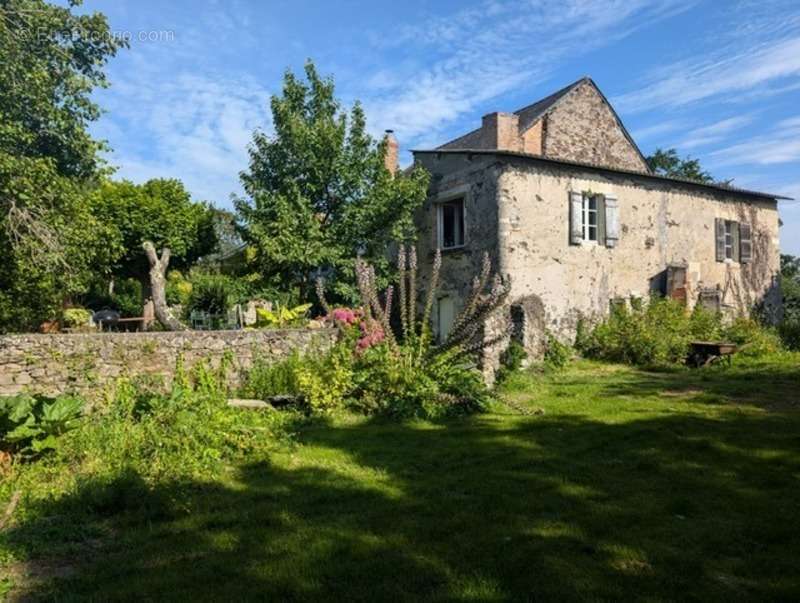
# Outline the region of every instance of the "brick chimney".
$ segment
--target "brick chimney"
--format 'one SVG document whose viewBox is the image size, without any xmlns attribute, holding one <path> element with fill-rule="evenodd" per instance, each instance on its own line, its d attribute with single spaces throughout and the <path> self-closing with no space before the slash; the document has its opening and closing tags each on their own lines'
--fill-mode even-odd
<svg viewBox="0 0 800 603">
<path fill-rule="evenodd" d="M 395 174 L 398 168 L 399 146 L 398 142 L 391 129 L 387 129 L 385 132 L 386 151 L 384 161 L 386 169 L 393 175 Z"/>
<path fill-rule="evenodd" d="M 517 151 L 521 150 L 521 143 L 519 133 L 519 116 L 513 113 L 507 113 L 493 112 L 482 117 L 481 140 L 481 148 L 502 150 Z"/>
</svg>

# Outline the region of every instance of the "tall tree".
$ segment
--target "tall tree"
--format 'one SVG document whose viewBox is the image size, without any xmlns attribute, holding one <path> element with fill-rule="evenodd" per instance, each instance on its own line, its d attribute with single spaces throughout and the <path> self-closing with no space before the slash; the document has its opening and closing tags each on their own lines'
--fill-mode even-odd
<svg viewBox="0 0 800 603">
<path fill-rule="evenodd" d="M 654 173 L 659 175 L 696 181 L 703 183 L 714 183 L 714 179 L 710 173 L 702 169 L 699 160 L 688 157 L 682 159 L 678 154 L 675 148 L 664 150 L 658 147 L 655 152 L 646 158 L 646 160 L 650 168 Z"/>
<path fill-rule="evenodd" d="M 390 270 L 386 255 L 387 245 L 393 240 L 408 240 L 414 237 L 412 214 L 426 196 L 429 175 L 420 167 L 393 176 L 384 165 L 385 143 L 376 141 L 367 134 L 364 112 L 358 102 L 347 114 L 335 98 L 333 80 L 319 75 L 311 61 L 305 65 L 305 81 L 288 71 L 285 75 L 282 94 L 271 99 L 274 135 L 256 131 L 250 148 L 250 166 L 240 175 L 247 198 L 234 202 L 242 224 L 242 237 L 256 252 L 256 260 L 263 275 L 270 283 L 298 289 L 301 296 L 309 297 L 315 271 L 321 270 L 333 281 L 331 289 L 343 299 L 355 299 L 354 259 L 358 254 L 375 264 L 384 279 Z"/>
<path fill-rule="evenodd" d="M 124 43 L 112 35 L 102 14 L 76 15 L 71 11 L 80 2 L 72 0 L 67 7 L 54 6 L 41 0 L 0 0 L 0 246 L 3 256 L 0 266 L 0 330 L 24 330 L 53 314 L 62 298 L 84 287 L 91 274 L 91 264 L 107 256 L 104 227 L 89 211 L 86 191 L 101 168 L 98 152 L 103 145 L 89 135 L 88 124 L 99 117 L 99 108 L 89 99 L 93 89 L 107 85 L 103 67 Z"/>
<path fill-rule="evenodd" d="M 215 230 L 215 210 L 206 203 L 194 201 L 179 179 L 152 179 L 141 185 L 126 181 L 103 181 L 91 197 L 93 213 L 108 223 L 112 238 L 120 249 L 111 266 L 113 276 L 135 278 L 146 281 L 150 267 L 142 245 L 149 240 L 157 249 L 170 248 L 172 267 L 181 268 L 192 264 L 199 258 L 215 250 L 217 245 L 217 236 Z"/>
</svg>

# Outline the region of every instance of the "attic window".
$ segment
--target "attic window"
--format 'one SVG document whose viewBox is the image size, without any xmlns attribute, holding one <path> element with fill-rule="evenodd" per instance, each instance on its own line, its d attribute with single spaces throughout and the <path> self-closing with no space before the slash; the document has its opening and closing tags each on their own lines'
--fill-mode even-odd
<svg viewBox="0 0 800 603">
<path fill-rule="evenodd" d="M 437 222 L 439 248 L 443 250 L 452 249 L 465 246 L 464 200 L 463 197 L 458 199 L 439 204 L 437 212 L 438 216 Z"/>
</svg>

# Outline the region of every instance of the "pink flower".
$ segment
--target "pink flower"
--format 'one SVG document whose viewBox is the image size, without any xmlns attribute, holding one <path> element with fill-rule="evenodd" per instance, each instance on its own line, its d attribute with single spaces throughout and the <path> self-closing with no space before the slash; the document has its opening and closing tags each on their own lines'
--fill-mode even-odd
<svg viewBox="0 0 800 603">
<path fill-rule="evenodd" d="M 362 352 L 369 348 L 382 342 L 385 338 L 385 334 L 381 326 L 377 321 L 372 320 L 370 321 L 362 321 L 359 325 L 362 335 L 362 336 L 358 341 L 356 347 L 358 353 Z"/>
<path fill-rule="evenodd" d="M 337 308 L 332 311 L 332 319 L 336 322 L 342 323 L 348 325 L 352 325 L 356 323 L 358 319 L 355 311 L 351 309 L 347 308 Z"/>
</svg>

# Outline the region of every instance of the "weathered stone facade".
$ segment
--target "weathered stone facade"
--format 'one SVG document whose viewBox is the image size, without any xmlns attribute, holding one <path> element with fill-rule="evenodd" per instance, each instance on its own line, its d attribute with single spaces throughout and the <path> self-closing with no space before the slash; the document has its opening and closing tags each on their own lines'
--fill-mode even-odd
<svg viewBox="0 0 800 603">
<path fill-rule="evenodd" d="M 555 94 L 514 113 L 491 113 L 483 116 L 481 128 L 438 147 L 443 150 L 471 149 L 516 151 L 550 158 L 649 173 L 649 169 L 644 158 L 611 106 L 591 79 L 583 78 Z"/>
<path fill-rule="evenodd" d="M 278 359 L 286 356 L 294 350 L 325 349 L 335 341 L 337 331 L 329 329 L 290 329 L 276 330 L 262 329 L 258 330 L 161 332 L 153 333 L 108 333 L 43 335 L 37 334 L 0 336 L 0 395 L 12 395 L 23 391 L 51 395 L 68 392 L 99 395 L 119 378 L 126 376 L 139 378 L 147 376 L 167 384 L 171 382 L 179 357 L 188 369 L 204 359 L 214 367 L 228 354 L 233 364 L 229 375 L 230 385 L 235 386 L 242 371 L 250 367 L 256 358 Z"/>
<path fill-rule="evenodd" d="M 551 110 L 542 117 L 544 133 L 542 140 L 541 156 L 630 170 L 646 173 L 650 172 L 646 162 L 618 119 L 611 107 L 591 80 L 584 79 L 554 105 Z"/>
<path fill-rule="evenodd" d="M 572 340 L 579 319 L 605 316 L 611 305 L 659 291 L 685 301 L 690 310 L 701 298 L 728 313 L 747 313 L 758 303 L 772 316 L 780 316 L 778 196 L 677 180 L 651 174 L 645 160 L 609 103 L 591 79 L 584 78 L 515 113 L 493 113 L 483 117 L 482 127 L 433 150 L 415 152 L 415 159 L 433 174 L 428 201 L 415 218 L 420 232 L 423 281 L 429 278 L 433 255 L 448 230 L 448 249 L 444 249 L 437 305 L 445 310 L 433 311 L 434 329 L 444 333 L 468 294 L 484 253 L 488 251 L 496 270 L 512 284 L 508 304 L 489 320 L 487 338 L 503 335 L 506 339 L 485 353 L 485 367 L 489 376 L 510 336 L 517 337 L 533 357 L 542 355 L 546 330 L 565 340 Z M 444 213 L 436 208 L 444 202 L 453 225 L 442 225 Z"/>
<path fill-rule="evenodd" d="M 579 166 L 514 153 L 492 152 L 419 152 L 416 159 L 433 174 L 429 201 L 417 215 L 423 261 L 431 259 L 437 244 L 436 203 L 463 197 L 466 235 L 464 247 L 443 252 L 439 298 L 452 298 L 457 310 L 463 303 L 485 251 L 501 274 L 510 279 L 512 289 L 509 304 L 495 328 L 510 333 L 515 311 L 523 326 L 520 336 L 531 354 L 540 356 L 545 328 L 565 340 L 572 340 L 579 317 L 595 318 L 607 314 L 611 300 L 645 297 L 662 283 L 667 266 L 686 266 L 687 306 L 694 306 L 702 289 L 719 289 L 723 307 L 738 312 L 747 312 L 760 301 L 777 313 L 781 299 L 777 284 L 779 258 L 777 201 L 768 197 L 679 182 L 648 175 Z M 621 233 L 613 248 L 597 242 L 575 245 L 570 242 L 570 192 L 589 190 L 617 198 Z M 720 218 L 749 224 L 752 229 L 753 257 L 747 264 L 716 260 L 714 224 Z M 431 262 L 423 262 L 422 277 L 427 280 Z M 437 312 L 433 313 L 434 328 L 439 329 Z M 496 363 L 496 352 L 488 360 Z"/>
</svg>

